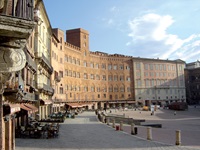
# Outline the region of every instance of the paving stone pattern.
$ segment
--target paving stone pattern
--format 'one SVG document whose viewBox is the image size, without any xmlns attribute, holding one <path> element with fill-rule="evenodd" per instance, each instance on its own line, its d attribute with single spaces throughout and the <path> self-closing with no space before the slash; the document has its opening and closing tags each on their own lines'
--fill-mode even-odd
<svg viewBox="0 0 200 150">
<path fill-rule="evenodd" d="M 191 150 L 195 150 L 195 148 L 184 147 L 182 146 L 169 145 L 157 142 L 149 141 L 146 140 L 121 131 L 117 131 L 111 127 L 98 121 L 96 117 L 94 112 L 85 112 L 80 114 L 73 119 L 66 119 L 64 123 L 60 125 L 60 130 L 58 138 L 46 139 L 16 139 L 16 150 L 47 150 L 45 149 L 52 150 L 100 150 L 98 149 L 107 150 L 135 150 Z"/>
</svg>

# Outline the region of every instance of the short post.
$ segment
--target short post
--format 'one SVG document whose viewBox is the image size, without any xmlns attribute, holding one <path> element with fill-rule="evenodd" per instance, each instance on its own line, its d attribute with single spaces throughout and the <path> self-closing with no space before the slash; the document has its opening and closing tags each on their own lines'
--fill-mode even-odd
<svg viewBox="0 0 200 150">
<path fill-rule="evenodd" d="M 120 121 L 120 130 L 123 131 L 123 123 L 124 122 Z"/>
<path fill-rule="evenodd" d="M 134 127 L 134 123 L 131 123 L 131 134 L 134 135 L 135 135 Z"/>
<path fill-rule="evenodd" d="M 176 145 L 181 145 L 181 131 L 180 130 L 176 130 Z"/>
<path fill-rule="evenodd" d="M 105 121 L 107 121 L 107 125 L 109 125 L 110 121 L 110 118 L 106 118 L 108 119 Z"/>
<path fill-rule="evenodd" d="M 105 117 L 106 116 L 102 115 L 102 123 L 105 123 Z"/>
<path fill-rule="evenodd" d="M 152 140 L 152 128 L 151 127 L 147 127 L 147 140 Z"/>
<path fill-rule="evenodd" d="M 112 127 L 115 128 L 115 119 L 111 120 L 113 121 Z"/>
</svg>

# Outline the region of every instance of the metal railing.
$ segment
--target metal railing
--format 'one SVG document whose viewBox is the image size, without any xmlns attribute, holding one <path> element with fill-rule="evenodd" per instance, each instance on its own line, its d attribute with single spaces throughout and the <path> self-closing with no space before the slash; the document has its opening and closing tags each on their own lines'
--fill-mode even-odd
<svg viewBox="0 0 200 150">
<path fill-rule="evenodd" d="M 33 8 L 34 6 L 34 0 L 0 0 L 0 15 L 9 16 L 13 17 L 18 18 L 29 20 L 32 20 L 33 22 L 34 18 Z"/>
<path fill-rule="evenodd" d="M 36 52 L 35 54 L 36 58 L 42 59 L 42 61 L 47 65 L 45 66 L 49 66 L 48 67 L 51 72 L 53 72 L 53 68 L 50 63 L 50 61 L 46 58 L 44 54 L 40 52 L 41 53 Z"/>
<path fill-rule="evenodd" d="M 38 88 L 39 89 L 43 89 L 45 91 L 52 93 L 54 93 L 54 89 L 48 85 L 47 85 L 43 83 L 38 83 L 37 89 Z"/>
<path fill-rule="evenodd" d="M 23 99 L 31 101 L 35 100 L 35 95 L 36 94 L 32 93 L 25 92 Z"/>
</svg>

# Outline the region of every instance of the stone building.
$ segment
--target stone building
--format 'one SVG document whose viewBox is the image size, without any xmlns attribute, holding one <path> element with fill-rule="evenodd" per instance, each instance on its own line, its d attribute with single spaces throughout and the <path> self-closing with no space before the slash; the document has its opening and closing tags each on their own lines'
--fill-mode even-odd
<svg viewBox="0 0 200 150">
<path fill-rule="evenodd" d="M 185 88 L 184 70 L 185 66 L 185 62 L 181 60 L 173 60 L 175 61 L 167 60 L 156 59 L 140 58 L 133 58 L 133 64 L 134 72 L 133 70 L 135 85 L 134 83 L 134 88 L 133 92 L 135 93 L 135 99 L 136 101 L 146 105 L 155 104 L 163 105 L 178 101 L 184 102 L 186 101 Z"/>
<path fill-rule="evenodd" d="M 35 13 L 38 13 L 38 18 L 34 18 L 39 21 L 35 28 L 34 33 L 34 50 L 35 60 L 37 68 L 36 76 L 35 77 L 36 87 L 38 90 L 37 96 L 36 100 L 38 101 L 39 112 L 38 113 L 38 118 L 36 119 L 46 119 L 51 112 L 52 104 L 52 95 L 54 94 L 54 90 L 51 86 L 51 76 L 53 72 L 53 68 L 51 64 L 51 44 L 52 30 L 50 22 L 43 2 L 42 0 L 36 8 L 39 11 Z"/>
<path fill-rule="evenodd" d="M 89 46 L 89 32 L 80 28 L 78 29 L 66 30 L 66 42 L 63 43 L 58 43 L 61 41 L 63 42 L 64 34 L 59 29 L 55 29 L 59 33 L 54 40 L 54 46 L 56 44 L 57 49 L 55 48 L 52 49 L 52 58 L 58 62 L 52 63 L 60 68 L 56 71 L 62 82 L 57 84 L 57 90 L 60 94 L 59 100 L 65 102 L 72 107 L 79 107 L 84 106 L 89 109 L 105 108 L 112 107 L 122 107 L 138 105 L 163 104 L 167 104 L 174 101 L 185 101 L 185 91 L 184 72 L 185 62 L 180 60 L 165 60 L 155 59 L 139 58 L 117 54 L 109 54 L 97 51 L 95 52 L 90 51 Z M 64 70 L 62 71 L 63 66 L 64 66 Z M 56 42 L 56 38 L 59 42 Z"/>
<path fill-rule="evenodd" d="M 54 71 L 51 77 L 52 86 L 54 90 L 54 94 L 52 98 L 53 103 L 52 108 L 52 112 L 59 112 L 64 111 L 66 99 L 66 95 L 64 93 L 64 82 L 63 78 L 64 74 L 63 75 L 64 69 L 64 33 L 62 30 L 58 29 L 53 29 L 52 44 L 52 53 L 51 62 L 54 69 Z"/>
<path fill-rule="evenodd" d="M 0 121 L 0 149 L 4 150 L 7 149 L 14 149 L 15 145 L 15 127 L 16 117 L 21 110 L 21 102 L 23 105 L 23 100 L 30 101 L 26 97 L 24 82 L 22 78 L 22 69 L 27 66 L 28 61 L 26 57 L 26 51 L 25 49 L 27 40 L 34 29 L 35 23 L 33 15 L 34 4 L 34 0 L 29 0 L 19 1 L 15 0 L 13 1 L 9 0 L 5 1 L 4 0 L 0 0 L 0 61 L 0 117 L 2 118 Z"/>
<path fill-rule="evenodd" d="M 186 64 L 185 72 L 185 76 L 186 92 L 186 99 L 188 104 L 199 104 L 200 102 L 200 91 L 199 93 L 200 85 L 200 63 L 199 61 L 195 61 L 197 62 L 194 62 Z"/>
</svg>

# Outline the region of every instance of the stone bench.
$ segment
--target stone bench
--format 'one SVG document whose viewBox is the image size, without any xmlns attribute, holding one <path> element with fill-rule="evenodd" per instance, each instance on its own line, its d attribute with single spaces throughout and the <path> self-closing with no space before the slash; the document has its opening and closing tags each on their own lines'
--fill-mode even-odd
<svg viewBox="0 0 200 150">
<path fill-rule="evenodd" d="M 162 128 L 162 124 L 155 124 L 151 123 L 153 124 L 142 124 L 142 126 L 145 126 L 157 128 Z"/>
<path fill-rule="evenodd" d="M 109 116 L 105 116 L 106 119 L 110 119 L 111 122 L 114 118 L 115 119 L 115 123 L 120 123 L 121 121 L 125 124 L 127 124 L 131 125 L 131 123 L 134 123 L 136 125 L 141 125 L 141 122 L 145 122 L 145 120 L 143 119 L 138 119 L 128 118 L 116 116 L 111 115 L 113 116 L 107 115 Z"/>
</svg>

